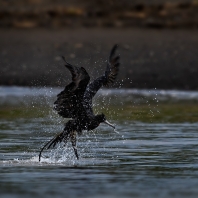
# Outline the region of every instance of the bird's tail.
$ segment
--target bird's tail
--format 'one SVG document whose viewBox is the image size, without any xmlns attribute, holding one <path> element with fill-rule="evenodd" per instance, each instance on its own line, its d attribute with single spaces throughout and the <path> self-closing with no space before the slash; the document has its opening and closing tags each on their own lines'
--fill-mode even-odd
<svg viewBox="0 0 198 198">
<path fill-rule="evenodd" d="M 66 135 L 64 130 L 63 132 L 59 133 L 56 135 L 49 141 L 43 146 L 39 154 L 39 162 L 41 157 L 42 152 L 45 148 L 49 149 L 51 146 L 54 147 L 55 147 L 57 143 L 61 143 L 63 140 L 66 144 L 68 135 L 67 133 Z"/>
<path fill-rule="evenodd" d="M 46 147 L 48 150 L 51 146 L 54 147 L 59 143 L 63 142 L 62 141 L 66 144 L 69 138 L 71 139 L 72 146 L 73 148 L 77 159 L 79 159 L 77 150 L 76 145 L 76 131 L 71 131 L 73 132 L 67 131 L 64 130 L 63 132 L 59 133 L 53 138 L 44 145 L 41 150 L 39 154 L 39 162 L 41 158 L 41 155 L 43 151 Z"/>
</svg>

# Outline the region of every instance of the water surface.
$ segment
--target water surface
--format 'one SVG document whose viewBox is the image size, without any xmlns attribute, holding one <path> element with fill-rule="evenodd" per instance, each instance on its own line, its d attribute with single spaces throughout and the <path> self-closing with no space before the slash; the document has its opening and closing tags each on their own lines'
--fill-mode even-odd
<svg viewBox="0 0 198 198">
<path fill-rule="evenodd" d="M 61 145 L 55 149 L 44 151 L 40 162 L 38 162 L 38 154 L 42 146 L 55 134 L 61 131 L 66 120 L 59 117 L 52 109 L 53 103 L 60 88 L 37 88 L 15 87 L 0 87 L 0 193 L 1 197 L 33 197 L 37 196 L 48 197 L 151 197 L 198 197 L 198 191 L 198 114 L 198 92 L 171 91 L 157 90 L 114 89 L 100 91 L 95 100 L 95 112 L 104 112 L 112 123 L 116 124 L 116 131 L 103 124 L 96 130 L 84 133 L 78 139 L 78 148 L 81 160 L 76 160 L 70 144 L 63 148 Z"/>
</svg>

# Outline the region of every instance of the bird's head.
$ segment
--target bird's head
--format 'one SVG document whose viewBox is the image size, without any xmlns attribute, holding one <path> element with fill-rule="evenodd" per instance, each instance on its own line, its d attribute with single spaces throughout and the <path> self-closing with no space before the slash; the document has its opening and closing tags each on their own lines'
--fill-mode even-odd
<svg viewBox="0 0 198 198">
<path fill-rule="evenodd" d="M 110 126 L 115 129 L 115 126 L 108 122 L 106 119 L 105 115 L 102 113 L 103 114 L 96 115 L 96 119 L 97 119 L 99 123 L 104 123 Z"/>
</svg>

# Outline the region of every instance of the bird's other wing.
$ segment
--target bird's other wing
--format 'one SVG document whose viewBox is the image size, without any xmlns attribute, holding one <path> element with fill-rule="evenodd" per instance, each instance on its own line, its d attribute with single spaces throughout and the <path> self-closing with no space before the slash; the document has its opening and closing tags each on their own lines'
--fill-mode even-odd
<svg viewBox="0 0 198 198">
<path fill-rule="evenodd" d="M 102 86 L 108 86 L 113 83 L 114 83 L 115 80 L 119 70 L 119 66 L 120 64 L 119 62 L 120 56 L 115 56 L 115 53 L 118 46 L 116 44 L 112 49 L 108 60 L 106 69 L 104 75 L 101 76 L 96 79 L 91 83 L 87 86 L 85 93 L 85 96 L 86 100 L 91 101 L 94 96 L 97 92 Z"/>
<path fill-rule="evenodd" d="M 108 86 L 114 83 L 115 80 L 117 75 L 118 75 L 119 67 L 120 63 L 119 62 L 120 56 L 115 56 L 115 53 L 118 46 L 116 44 L 112 49 L 109 57 L 105 73 L 106 81 L 104 82 L 104 86 Z"/>
<path fill-rule="evenodd" d="M 73 66 L 65 61 L 65 60 L 64 56 L 63 59 L 66 64 L 64 65 L 68 68 L 72 75 L 72 82 L 66 86 L 64 90 L 57 95 L 57 99 L 54 103 L 54 108 L 58 113 L 60 115 L 65 118 L 76 118 L 81 115 L 85 114 L 84 108 L 82 104 L 83 96 L 90 79 L 89 75 L 83 67 L 79 67 Z"/>
</svg>

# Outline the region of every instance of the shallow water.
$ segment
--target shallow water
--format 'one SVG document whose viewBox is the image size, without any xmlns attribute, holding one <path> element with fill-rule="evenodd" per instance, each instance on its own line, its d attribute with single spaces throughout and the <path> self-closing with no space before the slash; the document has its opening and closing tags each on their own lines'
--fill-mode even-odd
<svg viewBox="0 0 198 198">
<path fill-rule="evenodd" d="M 76 160 L 70 144 L 63 148 L 61 144 L 57 149 L 43 151 L 40 164 L 38 160 L 38 154 L 41 147 L 55 134 L 62 130 L 64 122 L 51 108 L 56 94 L 62 89 L 56 88 L 35 88 L 13 87 L 0 87 L 0 184 L 0 197 L 33 197 L 37 196 L 50 197 L 121 197 L 198 197 L 198 119 L 197 109 L 198 92 L 169 91 L 157 90 L 102 90 L 96 99 L 95 111 L 100 112 L 106 111 L 110 122 L 116 125 L 116 131 L 102 124 L 98 129 L 90 132 L 85 132 L 78 139 L 78 149 L 80 156 L 80 160 Z"/>
</svg>

